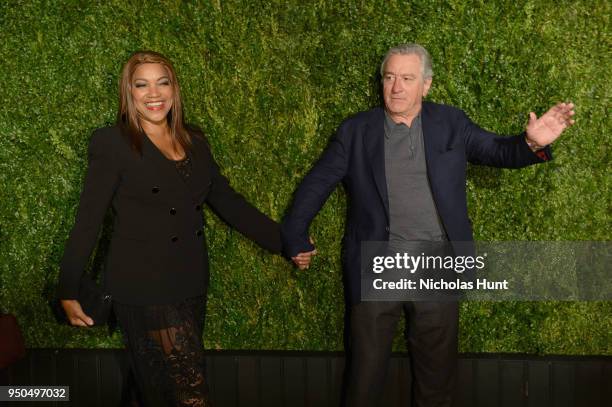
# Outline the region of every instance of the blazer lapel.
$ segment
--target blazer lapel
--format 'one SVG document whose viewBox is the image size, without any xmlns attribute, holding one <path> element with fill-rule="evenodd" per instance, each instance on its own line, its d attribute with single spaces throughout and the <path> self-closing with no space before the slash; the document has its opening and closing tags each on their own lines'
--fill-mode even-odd
<svg viewBox="0 0 612 407">
<path fill-rule="evenodd" d="M 367 124 L 366 133 L 363 140 L 366 153 L 376 186 L 381 199 L 384 205 L 386 215 L 389 219 L 389 205 L 385 169 L 384 138 L 384 110 L 378 108 L 374 113 L 372 118 Z"/>
<path fill-rule="evenodd" d="M 426 162 L 427 172 L 432 189 L 434 188 L 436 171 L 435 170 L 437 162 L 437 155 L 442 152 L 444 152 L 443 146 L 441 145 L 443 137 L 442 130 L 439 125 L 439 118 L 435 117 L 432 112 L 430 106 L 427 102 L 423 102 L 421 114 L 421 119 Z"/>
<path fill-rule="evenodd" d="M 211 186 L 211 175 L 209 169 L 207 157 L 195 142 L 193 144 L 193 149 L 191 153 L 192 163 L 192 173 L 185 185 L 189 191 L 189 195 L 194 203 L 199 204 L 201 203 L 205 192 Z"/>
<path fill-rule="evenodd" d="M 179 174 L 173 162 L 165 157 L 163 154 L 146 135 L 143 135 L 143 151 L 145 155 L 149 155 L 154 162 L 155 173 L 160 183 L 166 184 L 166 187 L 172 190 L 176 191 L 176 193 L 186 195 L 193 199 L 190 186 L 191 179 L 188 179 L 186 183 Z M 196 169 L 192 167 L 192 177 L 195 172 Z M 192 166 L 194 165 L 194 161 L 192 157 Z"/>
</svg>

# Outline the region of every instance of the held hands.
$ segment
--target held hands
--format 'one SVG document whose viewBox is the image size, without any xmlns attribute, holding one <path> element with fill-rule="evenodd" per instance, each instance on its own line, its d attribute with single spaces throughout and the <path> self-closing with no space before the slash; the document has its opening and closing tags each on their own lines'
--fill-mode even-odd
<svg viewBox="0 0 612 407">
<path fill-rule="evenodd" d="M 313 256 L 317 254 L 317 250 L 315 249 L 308 252 L 302 252 L 291 258 L 296 266 L 301 270 L 308 269 Z M 315 245 L 311 236 L 309 239 L 311 244 Z"/>
<path fill-rule="evenodd" d="M 526 131 L 528 144 L 533 144 L 537 147 L 542 148 L 550 144 L 556 140 L 566 128 L 576 123 L 572 118 L 575 113 L 573 109 L 575 104 L 571 103 L 559 103 L 551 108 L 538 119 L 534 112 L 530 113 Z"/>
<path fill-rule="evenodd" d="M 77 300 L 61 300 L 61 304 L 65 311 L 68 319 L 71 325 L 84 327 L 88 326 L 92 326 L 94 323 L 93 319 L 88 316 L 84 313 L 80 304 Z"/>
</svg>

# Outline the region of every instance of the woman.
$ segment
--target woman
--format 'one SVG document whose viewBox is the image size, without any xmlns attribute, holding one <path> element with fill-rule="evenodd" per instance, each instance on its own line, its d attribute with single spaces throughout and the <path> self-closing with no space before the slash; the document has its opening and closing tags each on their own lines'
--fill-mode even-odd
<svg viewBox="0 0 612 407">
<path fill-rule="evenodd" d="M 274 254 L 281 251 L 279 226 L 248 203 L 231 188 L 212 157 L 209 145 L 201 133 L 187 128 L 183 121 L 180 91 L 175 72 L 169 60 L 158 53 L 145 51 L 133 54 L 124 66 L 120 81 L 120 106 L 117 126 L 95 130 L 89 145 L 89 163 L 75 224 L 70 235 L 61 264 L 59 297 L 72 325 L 87 326 L 94 324 L 76 299 L 81 276 L 94 246 L 108 206 L 114 210 L 113 230 L 105 268 L 105 284 L 113 299 L 113 307 L 126 344 L 137 383 L 146 405 L 207 405 L 202 337 L 208 277 L 207 253 L 204 240 L 202 205 L 206 202 L 229 224 Z"/>
</svg>

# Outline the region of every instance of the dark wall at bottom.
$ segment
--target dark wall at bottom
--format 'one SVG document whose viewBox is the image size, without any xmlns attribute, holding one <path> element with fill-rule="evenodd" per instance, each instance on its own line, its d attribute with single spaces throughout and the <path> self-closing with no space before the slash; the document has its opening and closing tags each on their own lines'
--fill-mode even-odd
<svg viewBox="0 0 612 407">
<path fill-rule="evenodd" d="M 464 354 L 460 356 L 455 407 L 603 407 L 612 399 L 612 357 L 537 357 L 525 355 Z M 302 407 L 339 407 L 344 367 L 344 353 L 337 352 L 216 351 L 207 353 L 207 369 L 212 401 L 216 407 Z M 70 402 L 31 402 L 33 406 L 67 406 L 107 407 L 128 405 L 131 395 L 127 374 L 127 362 L 123 350 L 29 349 L 26 357 L 0 374 L 0 381 L 8 380 L 11 385 L 70 385 Z M 390 364 L 382 407 L 410 407 L 410 360 L 406 354 L 394 354 Z M 25 402 L 14 402 L 7 405 L 19 407 L 30 405 Z"/>
</svg>

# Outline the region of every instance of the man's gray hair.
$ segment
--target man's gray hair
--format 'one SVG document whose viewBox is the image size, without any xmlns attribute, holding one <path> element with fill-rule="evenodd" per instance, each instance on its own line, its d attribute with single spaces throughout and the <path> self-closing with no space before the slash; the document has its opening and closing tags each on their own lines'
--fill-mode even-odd
<svg viewBox="0 0 612 407">
<path fill-rule="evenodd" d="M 419 56 L 421 61 L 423 78 L 425 80 L 433 77 L 433 73 L 431 56 L 425 48 L 418 44 L 414 43 L 406 43 L 408 44 L 403 44 L 390 48 L 387 52 L 381 64 L 380 71 L 382 77 L 384 77 L 384 72 L 387 61 L 393 55 L 409 55 L 414 54 Z"/>
</svg>

